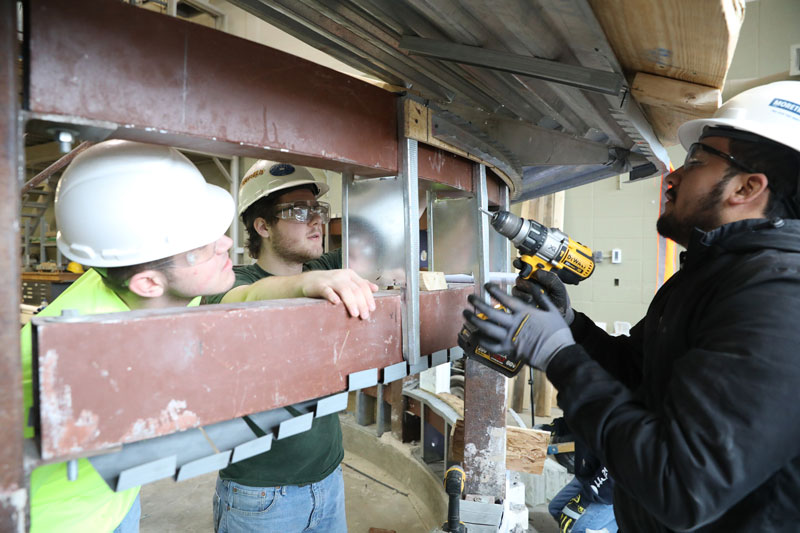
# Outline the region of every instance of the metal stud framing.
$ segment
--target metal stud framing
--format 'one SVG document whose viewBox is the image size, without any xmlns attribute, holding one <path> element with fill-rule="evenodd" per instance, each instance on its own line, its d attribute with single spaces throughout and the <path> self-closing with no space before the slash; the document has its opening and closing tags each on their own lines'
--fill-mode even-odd
<svg viewBox="0 0 800 533">
<path fill-rule="evenodd" d="M 418 191 L 418 144 L 416 140 L 405 138 L 400 125 L 398 137 L 400 141 L 398 148 L 398 175 L 403 184 L 403 195 L 405 210 L 405 229 L 406 255 L 404 267 L 405 273 L 405 284 L 403 335 L 403 350 L 406 361 L 413 365 L 419 360 L 420 354 L 419 340 L 420 336 L 419 317 L 419 218 Z M 398 103 L 398 113 L 402 116 L 404 109 L 401 99 Z M 404 120 L 398 118 L 398 123 L 402 125 Z"/>
</svg>

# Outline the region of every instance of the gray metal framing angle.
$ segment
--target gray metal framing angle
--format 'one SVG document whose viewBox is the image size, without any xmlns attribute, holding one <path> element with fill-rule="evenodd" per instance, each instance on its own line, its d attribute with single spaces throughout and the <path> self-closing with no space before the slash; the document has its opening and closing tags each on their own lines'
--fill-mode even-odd
<svg viewBox="0 0 800 533">
<path fill-rule="evenodd" d="M 499 146 L 483 132 L 468 123 L 454 114 L 446 111 L 435 111 L 432 117 L 432 134 L 436 138 L 463 150 L 473 155 L 504 172 L 511 180 L 515 191 L 522 191 L 522 167 L 511 152 Z"/>
<path fill-rule="evenodd" d="M 411 54 L 460 63 L 527 76 L 591 91 L 615 96 L 620 93 L 623 83 L 622 77 L 616 73 L 573 65 L 563 64 L 553 61 L 466 45 L 411 36 L 403 36 L 400 40 L 399 46 Z"/>
</svg>

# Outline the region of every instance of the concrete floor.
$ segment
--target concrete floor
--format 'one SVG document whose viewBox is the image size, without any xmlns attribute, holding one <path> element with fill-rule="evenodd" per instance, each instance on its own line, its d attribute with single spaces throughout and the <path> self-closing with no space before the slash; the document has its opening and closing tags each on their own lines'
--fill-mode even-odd
<svg viewBox="0 0 800 533">
<path fill-rule="evenodd" d="M 343 471 L 345 484 L 348 527 L 350 533 L 368 533 L 371 527 L 394 530 L 398 533 L 428 533 L 420 516 L 420 512 L 409 497 L 407 488 L 397 484 L 392 477 L 377 469 L 370 463 L 350 454 L 346 454 Z M 141 533 L 188 533 L 213 531 L 211 504 L 216 478 L 216 472 L 179 483 L 169 479 L 144 486 L 141 493 L 142 505 Z M 541 505 L 531 511 L 529 533 L 558 533 L 558 526 L 547 511 L 546 505 Z"/>
<path fill-rule="evenodd" d="M 400 533 L 428 533 L 420 514 L 427 510 L 417 508 L 409 495 L 409 489 L 400 484 L 389 474 L 377 468 L 373 464 L 347 452 L 343 464 L 348 528 L 351 533 L 368 533 L 370 528 L 392 529 Z M 212 517 L 212 497 L 214 492 L 216 472 L 179 483 L 169 479 L 145 486 L 141 490 L 142 508 L 140 533 L 164 533 L 213 532 Z"/>
<path fill-rule="evenodd" d="M 368 533 L 371 528 L 380 528 L 401 533 L 429 533 L 424 517 L 430 512 L 416 496 L 394 476 L 371 462 L 346 450 L 343 466 L 348 526 L 350 533 Z M 144 486 L 141 492 L 142 506 L 141 533 L 159 533 L 212 532 L 212 501 L 217 473 L 212 473 L 179 483 L 169 479 Z M 540 505 L 530 511 L 530 533 L 558 533 L 558 526 L 547 511 L 546 505 Z M 526 424 L 530 424 L 530 415 L 523 415 Z M 536 417 L 536 423 L 550 421 Z M 447 517 L 441 516 L 442 523 Z"/>
</svg>

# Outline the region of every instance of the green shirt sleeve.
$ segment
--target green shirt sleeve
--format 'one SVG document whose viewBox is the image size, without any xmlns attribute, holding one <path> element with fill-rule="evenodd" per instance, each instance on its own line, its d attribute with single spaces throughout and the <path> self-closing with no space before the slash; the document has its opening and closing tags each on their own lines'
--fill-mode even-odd
<svg viewBox="0 0 800 533">
<path fill-rule="evenodd" d="M 233 285 L 230 290 L 243 285 L 250 285 L 263 278 L 269 276 L 263 269 L 256 264 L 247 265 L 234 266 L 235 280 Z M 219 304 L 227 292 L 203 297 L 202 304 Z"/>
</svg>

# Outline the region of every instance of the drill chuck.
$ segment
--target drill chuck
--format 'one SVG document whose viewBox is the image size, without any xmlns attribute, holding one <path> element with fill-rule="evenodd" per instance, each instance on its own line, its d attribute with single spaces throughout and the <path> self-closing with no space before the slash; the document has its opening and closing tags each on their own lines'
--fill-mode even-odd
<svg viewBox="0 0 800 533">
<path fill-rule="evenodd" d="M 497 211 L 491 215 L 491 225 L 499 233 L 510 240 L 519 251 L 524 261 L 531 265 L 534 269 L 543 268 L 548 269 L 555 268 L 558 275 L 565 283 L 574 284 L 590 276 L 594 268 L 591 250 L 581 244 L 571 240 L 569 236 L 556 228 L 549 228 L 533 220 L 521 218 L 507 211 Z M 526 256 L 529 260 L 525 261 Z"/>
</svg>

